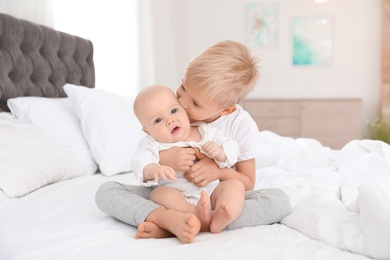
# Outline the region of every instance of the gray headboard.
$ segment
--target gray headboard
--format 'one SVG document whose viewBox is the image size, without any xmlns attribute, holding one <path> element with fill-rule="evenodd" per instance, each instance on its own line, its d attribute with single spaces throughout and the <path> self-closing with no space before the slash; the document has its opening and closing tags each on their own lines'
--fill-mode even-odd
<svg viewBox="0 0 390 260">
<path fill-rule="evenodd" d="M 66 83 L 71 83 L 76 85 L 80 85 L 92 88 L 95 86 L 95 73 L 93 59 L 93 45 L 91 41 L 80 37 L 57 31 L 51 28 L 13 17 L 12 16 L 0 13 L 0 110 L 5 111 L 9 111 L 6 102 L 9 98 L 24 96 L 55 97 L 65 97 L 66 95 L 62 88 Z"/>
</svg>

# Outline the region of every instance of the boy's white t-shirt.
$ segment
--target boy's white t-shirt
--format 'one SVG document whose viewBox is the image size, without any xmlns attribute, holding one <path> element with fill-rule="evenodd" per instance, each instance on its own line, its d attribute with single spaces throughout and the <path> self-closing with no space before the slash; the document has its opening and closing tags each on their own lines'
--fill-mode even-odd
<svg viewBox="0 0 390 260">
<path fill-rule="evenodd" d="M 234 140 L 239 144 L 240 154 L 237 161 L 243 161 L 247 160 L 252 159 L 258 156 L 260 151 L 258 146 L 259 132 L 256 122 L 254 120 L 247 111 L 244 110 L 241 106 L 237 104 L 236 107 L 237 107 L 236 111 L 228 115 L 222 116 L 209 124 L 219 129 L 223 135 Z"/>
</svg>

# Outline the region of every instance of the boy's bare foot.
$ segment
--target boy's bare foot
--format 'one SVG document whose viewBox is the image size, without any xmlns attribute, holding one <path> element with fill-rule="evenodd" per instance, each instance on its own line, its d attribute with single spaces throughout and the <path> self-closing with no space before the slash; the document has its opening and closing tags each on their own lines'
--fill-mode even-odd
<svg viewBox="0 0 390 260">
<path fill-rule="evenodd" d="M 210 231 L 213 233 L 218 233 L 221 231 L 229 224 L 233 221 L 233 216 L 231 209 L 226 203 L 222 202 L 221 202 L 219 206 L 215 209 L 215 211 L 210 227 Z"/>
<path fill-rule="evenodd" d="M 195 208 L 195 213 L 199 219 L 201 223 L 201 230 L 202 232 L 206 232 L 210 231 L 210 226 L 212 218 L 211 204 L 210 199 L 206 191 L 202 190 L 201 193 L 201 198 L 199 199 L 197 204 Z"/>
<path fill-rule="evenodd" d="M 173 234 L 157 226 L 155 223 L 151 222 L 143 222 L 138 226 L 138 230 L 135 237 L 137 239 L 144 238 L 142 239 L 149 238 L 166 238 L 174 236 Z"/>
</svg>

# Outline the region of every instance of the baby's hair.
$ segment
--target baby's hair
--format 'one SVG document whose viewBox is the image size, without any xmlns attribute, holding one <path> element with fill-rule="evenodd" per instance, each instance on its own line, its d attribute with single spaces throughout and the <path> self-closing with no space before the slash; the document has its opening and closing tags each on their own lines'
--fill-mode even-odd
<svg viewBox="0 0 390 260">
<path fill-rule="evenodd" d="M 140 113 L 142 113 L 142 109 L 140 112 L 140 107 L 144 102 L 145 99 L 148 99 L 149 95 L 151 95 L 157 93 L 161 93 L 161 91 L 164 91 L 172 94 L 172 96 L 176 98 L 176 96 L 172 89 L 168 87 L 163 85 L 156 84 L 147 87 L 141 90 L 137 95 L 134 101 L 133 105 L 133 109 L 134 113 L 139 120 L 140 118 Z"/>
<path fill-rule="evenodd" d="M 260 74 L 257 67 L 258 59 L 254 57 L 246 46 L 238 42 L 232 41 L 222 41 L 210 47 L 194 58 L 188 65 L 184 78 L 183 86 L 190 85 L 192 90 L 206 95 L 211 100 L 216 100 L 220 107 L 229 107 L 241 102 L 253 89 Z"/>
</svg>

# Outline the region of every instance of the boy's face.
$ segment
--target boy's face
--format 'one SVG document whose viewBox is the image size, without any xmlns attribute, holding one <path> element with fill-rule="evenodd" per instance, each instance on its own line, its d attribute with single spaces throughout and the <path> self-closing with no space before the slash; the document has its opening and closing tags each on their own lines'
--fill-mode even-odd
<svg viewBox="0 0 390 260">
<path fill-rule="evenodd" d="M 196 93 L 198 92 L 193 91 L 190 85 L 184 85 L 184 81 L 177 90 L 176 94 L 180 104 L 186 111 L 191 122 L 202 122 L 209 123 L 214 121 L 220 117 L 223 110 L 219 106 L 217 103 L 210 100 L 201 93 Z"/>
<path fill-rule="evenodd" d="M 177 99 L 173 93 L 161 92 L 159 91 L 151 95 L 142 103 L 142 107 L 139 118 L 145 132 L 146 132 L 159 142 L 170 143 L 184 141 L 188 138 L 190 131 L 190 123 L 186 112 L 182 106 L 178 103 Z"/>
</svg>

